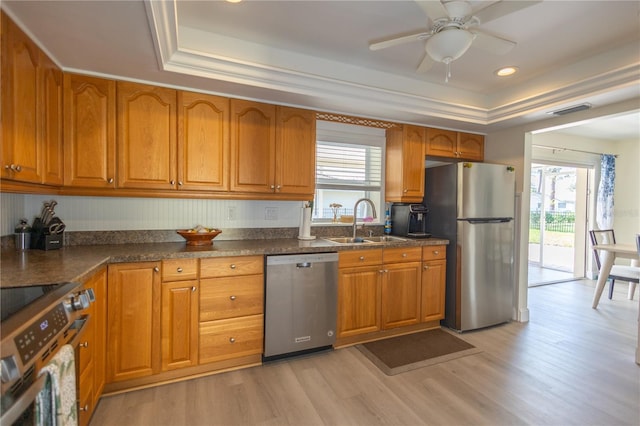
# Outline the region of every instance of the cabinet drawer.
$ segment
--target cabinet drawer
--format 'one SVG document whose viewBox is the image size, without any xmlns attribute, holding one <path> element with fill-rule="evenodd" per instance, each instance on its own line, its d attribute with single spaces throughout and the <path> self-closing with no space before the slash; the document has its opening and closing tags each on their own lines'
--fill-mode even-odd
<svg viewBox="0 0 640 426">
<path fill-rule="evenodd" d="M 422 256 L 422 251 L 421 247 L 405 247 L 401 248 L 384 248 L 383 254 L 384 264 L 388 263 L 416 261 L 420 261 Z"/>
<path fill-rule="evenodd" d="M 200 321 L 209 321 L 242 316 L 262 314 L 264 303 L 263 301 L 264 287 L 263 275 L 253 275 L 249 276 L 200 279 L 200 285 Z"/>
<path fill-rule="evenodd" d="M 238 256 L 236 257 L 225 257 L 201 259 L 200 272 L 200 278 L 246 275 L 262 274 L 264 269 L 264 261 L 262 256 Z"/>
<path fill-rule="evenodd" d="M 173 281 L 197 279 L 198 267 L 198 259 L 171 259 L 171 260 L 162 260 L 162 281 Z"/>
<path fill-rule="evenodd" d="M 245 317 L 206 322 L 200 324 L 199 353 L 199 360 L 200 364 L 256 354 L 261 354 L 263 350 L 263 315 L 257 315 Z"/>
<path fill-rule="evenodd" d="M 423 246 L 422 251 L 422 259 L 425 260 L 446 259 L 446 246 L 442 245 L 435 246 Z"/>
<path fill-rule="evenodd" d="M 371 250 L 364 250 L 344 251 L 339 253 L 339 268 L 378 265 L 382 264 L 382 249 L 373 249 Z"/>
</svg>

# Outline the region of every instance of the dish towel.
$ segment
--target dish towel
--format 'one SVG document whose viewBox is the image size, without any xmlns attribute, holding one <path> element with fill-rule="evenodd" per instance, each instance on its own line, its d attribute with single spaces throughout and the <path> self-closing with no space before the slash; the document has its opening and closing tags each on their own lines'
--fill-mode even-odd
<svg viewBox="0 0 640 426">
<path fill-rule="evenodd" d="M 45 386 L 36 399 L 35 409 L 36 425 L 41 426 L 77 426 L 76 383 L 74 348 L 70 345 L 64 345 L 48 364 L 41 369 L 39 375 L 48 374 Z"/>
</svg>

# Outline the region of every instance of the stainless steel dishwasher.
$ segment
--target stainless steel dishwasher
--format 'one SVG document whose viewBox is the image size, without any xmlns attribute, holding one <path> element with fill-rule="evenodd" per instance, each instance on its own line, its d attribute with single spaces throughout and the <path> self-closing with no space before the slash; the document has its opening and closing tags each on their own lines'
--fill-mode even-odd
<svg viewBox="0 0 640 426">
<path fill-rule="evenodd" d="M 263 359 L 270 360 L 330 348 L 335 340 L 337 301 L 338 253 L 312 253 L 314 254 L 272 255 L 266 257 L 265 309 L 265 349 Z"/>
</svg>

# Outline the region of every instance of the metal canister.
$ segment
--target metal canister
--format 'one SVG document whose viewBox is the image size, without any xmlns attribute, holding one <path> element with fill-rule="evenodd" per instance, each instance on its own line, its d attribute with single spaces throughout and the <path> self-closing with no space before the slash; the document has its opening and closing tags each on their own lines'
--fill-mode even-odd
<svg viewBox="0 0 640 426">
<path fill-rule="evenodd" d="M 20 251 L 30 249 L 31 229 L 26 219 L 21 219 L 19 224 L 15 227 L 15 244 L 16 250 Z"/>
</svg>

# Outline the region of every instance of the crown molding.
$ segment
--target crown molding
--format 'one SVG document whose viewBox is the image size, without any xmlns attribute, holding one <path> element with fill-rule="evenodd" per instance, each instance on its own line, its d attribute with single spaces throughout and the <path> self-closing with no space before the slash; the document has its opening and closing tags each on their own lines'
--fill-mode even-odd
<svg viewBox="0 0 640 426">
<path fill-rule="evenodd" d="M 180 26 L 174 1 L 157 1 L 145 0 L 145 6 L 161 70 L 239 84 L 257 88 L 302 95 L 312 103 L 316 101 L 320 105 L 335 105 L 335 110 L 384 111 L 389 117 L 401 117 L 405 116 L 443 119 L 480 125 L 498 124 L 577 99 L 639 83 L 640 67 L 639 62 L 600 72 L 595 76 L 583 76 L 578 71 L 570 78 L 554 76 L 557 82 L 545 85 L 546 91 L 535 90 L 533 85 L 522 85 L 532 90 L 531 94 L 505 93 L 499 105 L 492 106 L 497 96 L 486 96 L 431 83 L 310 57 L 292 52 L 279 51 L 274 48 Z M 313 103 L 301 107 L 314 108 Z M 210 46 L 216 46 L 215 53 Z M 576 64 L 576 68 L 586 64 Z"/>
</svg>

